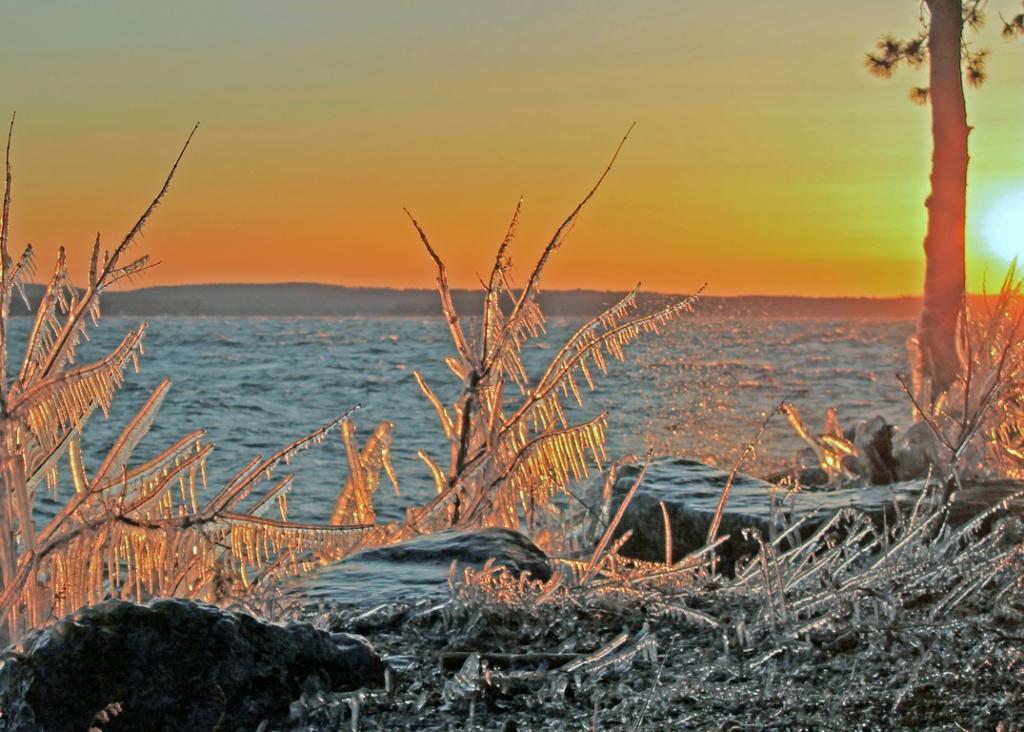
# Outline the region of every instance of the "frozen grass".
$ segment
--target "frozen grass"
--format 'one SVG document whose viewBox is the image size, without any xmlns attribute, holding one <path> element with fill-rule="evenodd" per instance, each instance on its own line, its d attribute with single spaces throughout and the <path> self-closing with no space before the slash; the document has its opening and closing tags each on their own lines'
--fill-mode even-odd
<svg viewBox="0 0 1024 732">
<path fill-rule="evenodd" d="M 167 191 L 188 144 L 181 151 L 156 197 L 116 247 L 104 251 L 98 238 L 93 248 L 87 285 L 77 289 L 69 283 L 62 249 L 36 313 L 18 374 L 8 374 L 8 321 L 11 302 L 32 270 L 31 246 L 14 262 L 8 248 L 12 182 L 9 138 L 0 237 L 0 607 L 5 627 L 0 639 L 17 640 L 29 628 L 40 627 L 82 606 L 111 597 L 140 600 L 155 596 L 177 596 L 252 607 L 277 580 L 371 543 L 387 541 L 387 531 L 358 510 L 375 462 L 357 462 L 338 504 L 357 507 L 346 513 L 369 520 L 339 526 L 298 524 L 287 519 L 288 476 L 268 486 L 276 468 L 347 421 L 348 413 L 268 457 L 257 456 L 210 498 L 202 500 L 206 461 L 213 449 L 200 429 L 182 437 L 148 462 L 132 461 L 132 454 L 152 426 L 171 383 L 165 379 L 126 426 L 95 471 L 86 470 L 80 433 L 94 411 L 107 412 L 129 362 L 137 368 L 146 324 L 130 332 L 110 354 L 91 364 L 76 363 L 76 348 L 100 316 L 101 293 L 150 267 L 147 257 L 129 258 L 129 250 Z M 36 505 L 47 492 L 62 507 L 45 523 Z M 346 447 L 355 452 L 350 429 L 343 429 Z"/>
<path fill-rule="evenodd" d="M 564 242 L 580 214 L 611 170 L 628 132 L 598 180 L 557 229 L 520 289 L 513 283 L 510 250 L 518 224 L 521 203 L 517 205 L 503 241 L 499 245 L 484 290 L 484 306 L 477 333 L 465 327 L 450 294 L 446 267 L 421 225 L 409 215 L 430 258 L 437 266 L 437 288 L 456 354 L 445 361 L 464 387 L 449 411 L 417 372 L 417 382 L 434 408 L 450 447 L 446 470 L 423 451 L 419 453 L 434 479 L 437 497 L 426 506 L 410 510 L 403 535 L 454 527 L 468 528 L 485 526 L 524 527 L 542 546 L 549 547 L 566 522 L 564 513 L 551 498 L 566 494 L 570 485 L 605 464 L 606 413 L 582 422 L 573 421 L 568 412 L 569 406 L 583 406 L 585 389 L 594 390 L 599 377 L 607 373 L 610 362 L 625 360 L 625 346 L 690 310 L 697 296 L 682 298 L 652 313 L 635 314 L 637 287 L 581 327 L 559 348 L 540 376 L 530 377 L 521 360 L 522 347 L 544 331 L 545 319 L 537 298 L 545 266 Z"/>
<path fill-rule="evenodd" d="M 438 494 L 399 525 L 377 525 L 371 501 L 384 473 L 390 477 L 390 423 L 381 423 L 364 446 L 357 445 L 348 413 L 268 458 L 256 457 L 208 501 L 199 502 L 204 464 L 212 449 L 197 430 L 146 463 L 132 465 L 131 454 L 149 430 L 170 384 L 162 382 L 91 475 L 82 463 L 81 427 L 96 409 L 106 412 L 126 365 L 141 353 L 142 325 L 101 361 L 79 366 L 74 348 L 98 316 L 101 292 L 148 267 L 146 258 L 125 261 L 128 250 L 170 184 L 177 162 L 157 196 L 118 246 L 104 253 L 97 241 L 87 287 L 77 290 L 68 283 L 62 253 L 39 307 L 19 374 L 6 374 L 8 306 L 31 269 L 31 249 L 15 262 L 8 254 L 11 179 L 8 167 L 0 241 L 0 438 L 4 499 L 0 501 L 0 606 L 10 639 L 87 603 L 110 597 L 188 596 L 266 611 L 278 579 L 361 548 L 453 526 L 523 526 L 556 557 L 557 572 L 544 584 L 491 567 L 453 574 L 451 600 L 438 604 L 387 607 L 320 619 L 328 625 L 365 631 L 395 657 L 391 690 L 303 698 L 294 705 L 295 724 L 374 729 L 473 729 L 513 718 L 529 728 L 660 729 L 668 725 L 731 728 L 938 726 L 953 718 L 968 728 L 988 728 L 1024 713 L 1021 691 L 1021 526 L 1005 518 L 983 535 L 989 514 L 957 530 L 946 524 L 948 493 L 966 464 L 1015 475 L 1024 459 L 1019 289 L 1010 277 L 991 310 L 970 313 L 960 339 L 965 376 L 935 409 L 917 411 L 947 453 L 940 481 L 892 525 L 880 526 L 853 510 L 842 511 L 808 537 L 800 519 L 756 541 L 761 550 L 729 580 L 714 574 L 715 528 L 709 532 L 709 547 L 678 562 L 640 563 L 617 555 L 624 538 L 612 539 L 623 507 L 612 513 L 613 464 L 600 496 L 578 496 L 571 484 L 592 469 L 604 470 L 604 415 L 576 424 L 567 414 L 630 342 L 690 309 L 692 297 L 646 315 L 634 314 L 635 290 L 575 332 L 538 378 L 529 377 L 520 359 L 521 346 L 545 327 L 536 297 L 544 267 L 612 165 L 557 230 L 521 289 L 511 284 L 508 252 L 520 213 L 518 207 L 491 269 L 478 333 L 465 329 L 449 294 L 445 265 L 419 223 L 413 222 L 438 272 L 438 290 L 456 354 L 446 361 L 464 388 L 449 410 L 419 378 L 451 446 L 447 468 L 423 453 Z M 271 483 L 274 469 L 339 426 L 351 470 L 328 525 L 299 525 L 287 519 L 288 476 Z M 845 445 L 837 425 L 815 443 L 829 468 L 839 470 Z M 64 504 L 55 518 L 38 527 L 34 503 L 46 488 Z"/>
<path fill-rule="evenodd" d="M 1024 476 L 1024 304 L 1021 294 L 1022 282 L 1018 279 L 1015 265 L 1010 268 L 998 293 L 966 301 L 958 333 L 959 376 L 947 392 L 932 400 L 927 381 L 921 378 L 919 365 L 914 363 L 913 380 L 906 390 L 913 400 L 915 417 L 927 425 L 939 447 L 941 475 L 957 485 L 962 474 L 972 478 L 998 476 L 1016 478 Z M 912 342 L 909 349 L 913 360 L 917 350 Z"/>
<path fill-rule="evenodd" d="M 132 461 L 132 454 L 153 424 L 171 383 L 165 379 L 127 425 L 96 471 L 86 470 L 81 443 L 82 427 L 97 409 L 106 414 L 130 361 L 137 369 L 146 324 L 130 332 L 113 352 L 94 363 L 78 364 L 75 349 L 99 318 L 101 293 L 150 267 L 147 257 L 129 258 L 131 246 L 166 193 L 189 142 L 182 149 L 156 197 L 116 247 L 105 251 L 97 237 L 85 288 L 70 284 L 62 250 L 38 308 L 18 375 L 8 375 L 7 326 L 11 302 L 32 270 L 31 247 L 15 262 L 8 253 L 11 194 L 10 137 L 0 240 L 0 435 L 3 498 L 0 502 L 0 607 L 8 641 L 79 608 L 113 596 L 141 601 L 154 596 L 190 597 L 274 615 L 278 581 L 360 549 L 450 527 L 522 526 L 550 549 L 563 539 L 567 508 L 552 497 L 571 495 L 570 483 L 604 466 L 605 414 L 577 423 L 568 418 L 568 402 L 583 406 L 583 395 L 634 340 L 689 310 L 696 297 L 684 298 L 649 314 L 635 315 L 636 289 L 573 333 L 539 377 L 530 378 L 519 357 L 523 345 L 543 331 L 545 321 L 537 300 L 543 269 L 613 166 L 614 156 L 595 184 L 555 232 L 521 290 L 512 285 L 510 250 L 519 216 L 518 206 L 490 271 L 478 334 L 464 328 L 450 296 L 445 266 L 418 223 L 413 222 L 438 271 L 438 289 L 456 353 L 446 360 L 464 388 L 450 411 L 417 374 L 418 383 L 435 409 L 451 448 L 447 469 L 421 452 L 436 485 L 436 498 L 411 510 L 402 524 L 377 524 L 372 498 L 385 474 L 399 490 L 390 463 L 391 423 L 381 422 L 364 445 L 358 445 L 349 412 L 267 458 L 255 457 L 205 501 L 205 464 L 212 451 L 201 430 L 189 433 L 147 462 Z M 350 472 L 327 524 L 299 524 L 287 519 L 291 477 L 274 478 L 274 470 L 339 426 Z M 36 503 L 46 490 L 62 505 L 56 516 L 42 524 Z"/>
<path fill-rule="evenodd" d="M 928 729 L 993 729 L 1024 714 L 1023 654 L 1024 604 L 1019 520 L 1003 517 L 984 535 L 980 525 L 1002 513 L 1003 506 L 957 530 L 947 526 L 941 488 L 934 488 L 891 526 L 877 526 L 859 512 L 845 510 L 810 536 L 798 540 L 800 522 L 785 526 L 732 580 L 706 574 L 707 565 L 695 560 L 677 571 L 604 556 L 594 574 L 579 570 L 595 561 L 563 562 L 559 574 L 547 584 L 516 578 L 503 569 L 468 570 L 453 578 L 452 598 L 445 603 L 394 606 L 319 618 L 332 628 L 358 628 L 394 657 L 394 690 L 360 695 L 360 729 L 505 729 L 511 719 L 519 729 L 887 729 L 909 727 Z M 351 724 L 351 697 L 320 695 L 295 705 L 296 727 Z"/>
<path fill-rule="evenodd" d="M 916 336 L 907 340 L 910 376 L 897 376 L 907 396 L 914 425 L 908 428 L 907 462 L 898 469 L 944 483 L 947 495 L 957 491 L 965 480 L 1024 479 L 1024 300 L 1021 281 L 1013 264 L 997 293 L 966 298 L 957 333 L 958 374 L 946 392 L 933 395 L 931 385 L 924 377 Z M 830 483 L 845 482 L 874 472 L 870 456 L 864 456 L 842 428 L 835 408 L 827 410 L 823 432 L 817 434 L 808 428 L 796 406 L 785 402 L 780 408 L 794 430 L 807 445 L 815 463 L 827 474 Z M 892 474 L 892 468 L 884 465 L 882 473 Z"/>
</svg>

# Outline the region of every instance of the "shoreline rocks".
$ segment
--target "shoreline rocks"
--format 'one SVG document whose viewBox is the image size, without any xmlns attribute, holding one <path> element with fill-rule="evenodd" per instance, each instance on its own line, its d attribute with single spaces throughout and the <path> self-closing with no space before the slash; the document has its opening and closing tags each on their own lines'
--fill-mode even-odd
<svg viewBox="0 0 1024 732">
<path fill-rule="evenodd" d="M 15 732 L 44 729 L 53 732 L 79 732 L 98 725 L 106 732 L 126 732 L 136 730 L 252 730 L 264 720 L 286 722 L 291 702 L 310 690 L 351 690 L 384 685 L 384 663 L 367 640 L 358 636 L 321 631 L 306 623 L 273 624 L 242 614 L 187 600 L 165 599 L 142 605 L 114 600 L 84 609 L 26 637 L 19 652 L 6 650 L 0 670 L 0 730 Z M 96 713 L 117 702 L 121 711 L 101 725 L 96 724 Z"/>
<path fill-rule="evenodd" d="M 918 422 L 903 430 L 892 425 L 879 415 L 857 423 L 844 431 L 843 438 L 856 448 L 857 453 L 843 458 L 842 466 L 847 475 L 871 485 L 889 485 L 912 480 L 923 480 L 941 464 L 941 450 L 937 439 L 925 422 Z M 803 447 L 795 456 L 793 465 L 790 469 L 768 475 L 767 480 L 774 483 L 788 480 L 804 487 L 826 486 L 834 479 L 819 464 L 819 457 L 813 448 Z"/>
<path fill-rule="evenodd" d="M 0 665 L 0 732 L 39 730 L 77 732 L 96 726 L 107 732 L 219 729 L 223 732 L 256 729 L 264 719 L 287 728 L 293 701 L 321 692 L 340 692 L 384 686 L 384 661 L 363 636 L 320 630 L 307 623 L 272 624 L 247 615 L 188 600 L 160 599 L 145 605 L 112 600 L 80 611 L 26 637 L 18 650 L 7 649 Z M 384 605 L 401 609 L 426 598 L 443 599 L 449 591 L 448 578 L 452 562 L 479 568 L 492 558 L 497 565 L 547 581 L 552 571 L 547 555 L 520 532 L 494 528 L 475 531 L 445 531 L 393 545 L 368 549 L 309 575 L 294 590 L 308 602 L 320 599 L 367 608 Z"/>
<path fill-rule="evenodd" d="M 461 567 L 469 566 L 479 568 L 492 558 L 496 566 L 505 566 L 518 575 L 528 571 L 534 579 L 549 580 L 552 571 L 546 554 L 522 533 L 505 528 L 487 528 L 473 531 L 449 530 L 421 536 L 401 543 L 362 550 L 338 562 L 315 570 L 301 579 L 293 590 L 307 602 L 325 601 L 343 605 L 356 604 L 368 607 L 383 604 L 418 600 L 428 597 L 445 597 L 448 592 L 448 577 L 453 560 Z"/>
<path fill-rule="evenodd" d="M 662 563 L 665 559 L 664 523 L 659 503 L 663 502 L 668 513 L 675 561 L 704 546 L 708 531 L 729 473 L 685 457 L 654 460 L 616 530 L 616 538 L 631 529 L 633 533 L 619 551 L 626 557 Z M 739 472 L 735 478 L 721 521 L 719 536 L 727 534 L 731 537 L 718 548 L 719 570 L 731 575 L 737 560 L 758 551 L 756 541 L 743 539 L 743 529 L 757 529 L 765 539 L 771 535 L 773 493 L 787 514 L 798 518 L 817 509 L 817 514 L 803 525 L 800 535 L 804 538 L 842 508 L 848 507 L 864 511 L 880 526 L 895 519 L 896 506 L 905 511 L 911 510 L 924 488 L 923 481 L 907 481 L 885 485 L 858 485 L 819 490 L 808 488 L 788 496 L 770 483 Z M 968 484 L 955 495 L 949 506 L 949 524 L 960 526 L 986 510 L 1024 490 L 1024 482 L 1004 480 Z M 621 468 L 613 492 L 613 510 L 618 507 L 641 469 L 637 464 Z M 1024 499 L 1016 499 L 1008 505 L 1011 512 L 1024 515 Z"/>
<path fill-rule="evenodd" d="M 623 556 L 662 563 L 666 555 L 664 522 L 660 504 L 664 503 L 668 512 L 671 534 L 673 562 L 704 546 L 708 531 L 723 489 L 728 479 L 728 472 L 688 458 L 666 458 L 651 461 L 644 478 L 615 531 L 615 539 L 632 530 L 632 535 L 619 550 Z M 732 537 L 719 548 L 720 569 L 730 572 L 737 558 L 757 548 L 755 543 L 742 540 L 741 535 L 744 528 L 757 528 L 767 535 L 771 483 L 737 472 L 719 529 L 719 535 L 728 534 Z M 640 465 L 627 465 L 620 468 L 613 490 L 613 513 L 619 506 L 641 470 Z"/>
<path fill-rule="evenodd" d="M 858 423 L 853 427 L 851 440 L 857 449 L 859 455 L 848 458 L 843 465 L 852 472 L 864 478 L 872 485 L 889 485 L 898 482 L 901 468 L 893 453 L 893 437 L 897 429 L 879 416 L 875 417 Z M 915 475 L 907 475 L 908 479 L 923 476 Z"/>
</svg>

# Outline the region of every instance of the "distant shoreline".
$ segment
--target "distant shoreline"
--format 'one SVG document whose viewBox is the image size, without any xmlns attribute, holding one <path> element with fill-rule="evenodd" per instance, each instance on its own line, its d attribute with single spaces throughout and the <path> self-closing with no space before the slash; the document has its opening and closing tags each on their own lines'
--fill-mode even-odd
<svg viewBox="0 0 1024 732">
<path fill-rule="evenodd" d="M 355 287 L 301 283 L 274 284 L 216 284 L 161 286 L 105 293 L 102 310 L 108 315 L 155 316 L 230 316 L 281 317 L 312 316 L 401 316 L 428 317 L 441 316 L 437 296 L 434 290 Z M 696 317 L 866 317 L 913 318 L 920 311 L 921 298 L 908 296 L 889 298 L 770 296 L 704 296 L 695 310 Z M 542 291 L 538 299 L 548 316 L 591 316 L 615 302 L 624 293 L 590 290 Z M 454 290 L 453 299 L 458 310 L 470 316 L 480 312 L 482 305 L 481 290 Z M 652 308 L 683 296 L 640 292 L 639 300 L 640 309 Z M 26 286 L 26 293 L 33 308 L 42 296 L 42 285 Z M 17 296 L 12 305 L 12 315 L 27 315 L 24 304 Z"/>
</svg>

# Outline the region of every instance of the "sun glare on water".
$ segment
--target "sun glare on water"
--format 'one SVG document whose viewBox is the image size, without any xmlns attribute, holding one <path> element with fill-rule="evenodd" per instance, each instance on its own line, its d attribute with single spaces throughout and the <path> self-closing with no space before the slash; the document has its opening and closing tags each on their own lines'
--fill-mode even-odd
<svg viewBox="0 0 1024 732">
<path fill-rule="evenodd" d="M 995 254 L 1006 260 L 1017 258 L 1024 261 L 1024 189 L 1020 189 L 1001 198 L 985 215 L 983 228 L 986 244 Z"/>
</svg>

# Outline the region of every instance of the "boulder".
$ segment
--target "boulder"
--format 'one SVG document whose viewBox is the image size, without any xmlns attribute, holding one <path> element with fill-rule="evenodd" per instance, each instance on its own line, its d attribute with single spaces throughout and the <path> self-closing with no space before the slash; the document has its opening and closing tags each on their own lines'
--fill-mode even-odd
<svg viewBox="0 0 1024 732">
<path fill-rule="evenodd" d="M 43 729 L 52 732 L 81 732 L 95 725 L 107 732 L 138 730 L 253 730 L 265 719 L 275 722 L 287 721 L 290 703 L 304 692 L 317 689 L 346 690 L 383 685 L 384 664 L 370 644 L 361 637 L 323 631 L 302 623 L 279 625 L 196 602 L 174 599 L 142 605 L 114 600 L 84 609 L 26 637 L 20 651 L 6 650 L 0 670 L 0 730 L 23 732 Z M 107 723 L 95 716 L 114 702 L 121 708 Z"/>
<path fill-rule="evenodd" d="M 879 415 L 855 424 L 844 431 L 843 437 L 856 447 L 857 454 L 844 457 L 842 464 L 846 473 L 871 485 L 890 485 L 898 482 L 927 478 L 931 468 L 940 463 L 938 442 L 926 424 L 918 422 L 905 431 L 900 431 Z M 811 449 L 806 447 L 798 451 L 792 468 L 768 476 L 768 481 L 777 482 L 788 479 L 802 486 L 823 486 L 832 482 L 828 474 L 819 466 L 817 454 Z"/>
<path fill-rule="evenodd" d="M 444 598 L 449 593 L 448 580 L 451 564 L 479 568 L 491 558 L 496 565 L 507 567 L 518 575 L 527 572 L 534 578 L 546 581 L 552 574 L 546 554 L 524 535 L 516 531 L 500 528 L 488 528 L 472 531 L 449 530 L 421 536 L 401 543 L 363 550 L 334 564 L 323 567 L 306 575 L 294 590 L 307 602 L 323 601 L 341 605 L 373 606 L 381 604 L 416 600 L 428 597 Z"/>
<path fill-rule="evenodd" d="M 908 480 L 925 478 L 932 469 L 941 463 L 941 454 L 939 442 L 929 426 L 923 422 L 917 422 L 905 430 L 898 433 L 893 448 L 894 456 L 897 466 L 897 475 L 899 480 Z"/>
<path fill-rule="evenodd" d="M 819 487 L 824 486 L 830 483 L 831 479 L 827 471 L 820 467 L 802 468 L 797 474 L 797 485 L 802 486 Z"/>
<path fill-rule="evenodd" d="M 857 448 L 858 454 L 854 459 L 858 466 L 850 471 L 868 480 L 872 485 L 888 485 L 897 482 L 898 465 L 893 455 L 893 435 L 896 429 L 880 415 L 856 424 L 853 429 L 852 441 Z"/>
<path fill-rule="evenodd" d="M 676 561 L 703 547 L 723 489 L 728 479 L 728 472 L 686 458 L 666 458 L 653 461 L 616 530 L 616 536 L 634 532 L 619 551 L 624 556 L 663 563 L 665 556 L 664 523 L 659 503 L 664 502 L 668 513 L 673 546 L 672 559 Z M 894 521 L 896 504 L 904 511 L 910 510 L 919 497 L 923 486 L 923 481 L 911 481 L 889 485 L 855 485 L 822 490 L 805 489 L 788 496 L 765 481 L 738 472 L 722 516 L 718 534 L 731 536 L 718 550 L 720 571 L 731 573 L 737 560 L 758 550 L 756 541 L 743 539 L 743 529 L 756 529 L 765 538 L 772 536 L 773 504 L 782 501 L 785 514 L 797 517 L 818 510 L 803 526 L 796 538 L 805 537 L 842 508 L 850 507 L 866 512 L 880 526 Z M 955 495 L 949 507 L 950 524 L 959 526 L 994 505 L 1024 490 L 1024 483 L 1016 480 L 968 484 Z M 635 480 L 641 466 L 629 465 L 621 468 L 613 492 L 613 510 L 617 508 Z M 1010 512 L 1024 514 L 1024 501 L 1017 499 L 1010 503 Z"/>
<path fill-rule="evenodd" d="M 1005 513 L 995 512 L 981 524 L 980 528 L 983 533 L 1002 515 L 1024 516 L 1024 499 L 1017 495 L 1024 493 L 1024 481 L 1014 480 L 967 481 L 962 489 L 953 493 L 949 506 L 949 524 L 958 527 L 999 504 L 1005 502 Z"/>
<path fill-rule="evenodd" d="M 627 508 L 615 532 L 616 539 L 627 531 L 634 532 L 619 551 L 624 556 L 650 561 L 664 562 L 666 556 L 664 522 L 660 505 L 663 501 L 668 512 L 672 544 L 672 558 L 674 562 L 705 545 L 708 531 L 729 473 L 698 461 L 684 458 L 666 458 L 651 461 L 644 479 Z M 756 550 L 756 543 L 742 539 L 743 528 L 756 528 L 767 536 L 773 484 L 742 473 L 736 473 L 719 530 L 719 536 L 728 534 L 731 538 L 718 549 L 720 568 L 730 573 L 737 558 Z M 640 473 L 640 465 L 621 466 L 613 491 L 613 513 L 618 507 Z"/>
</svg>

